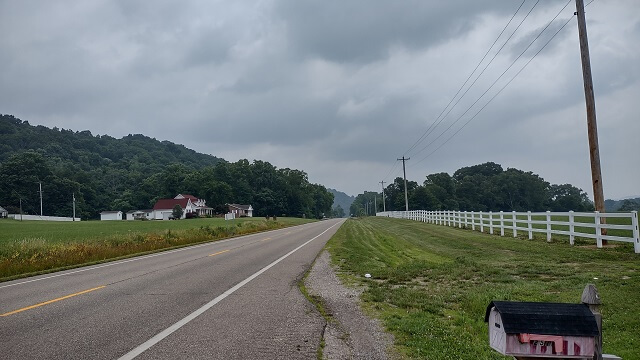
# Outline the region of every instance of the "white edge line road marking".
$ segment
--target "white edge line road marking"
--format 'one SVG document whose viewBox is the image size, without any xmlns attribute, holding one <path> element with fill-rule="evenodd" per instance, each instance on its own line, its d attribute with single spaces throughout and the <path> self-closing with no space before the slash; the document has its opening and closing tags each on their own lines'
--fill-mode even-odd
<svg viewBox="0 0 640 360">
<path fill-rule="evenodd" d="M 119 360 L 128 360 L 133 359 L 147 350 L 203 313 L 254 279 L 292 254 L 309 243 L 321 236 L 337 225 L 342 224 L 342 221 L 333 225 L 322 232 L 289 252 L 242 281 L 201 307 L 169 327 L 127 353 L 119 358 Z"/>
<path fill-rule="evenodd" d="M 204 243 L 166 251 L 161 251 L 157 253 L 146 255 L 118 261 L 109 262 L 105 264 L 63 273 L 29 280 L 11 284 L 0 286 L 0 289 L 21 285 L 33 282 L 45 280 L 58 277 L 65 276 L 98 269 L 122 264 L 126 263 L 169 254 L 210 245 L 218 244 L 240 239 L 262 235 L 265 233 L 255 233 L 238 237 Z M 290 227 L 287 228 L 279 229 L 272 231 L 283 231 L 289 229 Z M 302 226 L 307 224 L 297 225 Z"/>
</svg>

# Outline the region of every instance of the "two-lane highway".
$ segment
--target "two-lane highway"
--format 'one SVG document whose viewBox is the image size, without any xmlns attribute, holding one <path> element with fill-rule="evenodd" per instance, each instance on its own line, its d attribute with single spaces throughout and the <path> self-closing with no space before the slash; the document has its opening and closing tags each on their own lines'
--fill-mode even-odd
<svg viewBox="0 0 640 360">
<path fill-rule="evenodd" d="M 87 358 L 96 359 L 135 358 L 314 358 L 318 347 L 324 322 L 297 289 L 297 282 L 327 241 L 339 227 L 343 220 L 328 220 L 299 226 L 179 249 L 135 258 L 4 283 L 0 283 L 0 355 L 8 359 L 54 359 Z"/>
</svg>

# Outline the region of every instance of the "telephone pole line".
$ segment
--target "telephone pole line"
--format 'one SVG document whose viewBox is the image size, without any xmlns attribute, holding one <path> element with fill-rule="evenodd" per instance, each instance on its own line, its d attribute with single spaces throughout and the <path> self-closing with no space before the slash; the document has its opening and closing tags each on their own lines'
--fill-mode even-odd
<svg viewBox="0 0 640 360">
<path fill-rule="evenodd" d="M 374 207 L 373 216 L 375 216 L 377 212 L 377 195 L 374 191 Z"/>
<path fill-rule="evenodd" d="M 589 147 L 592 181 L 595 207 L 596 211 L 605 212 L 603 189 L 600 161 L 598 139 L 596 118 L 595 101 L 592 78 L 585 16 L 583 0 L 576 0 L 576 13 L 577 17 L 582 66 L 587 118 Z M 603 234 L 606 234 L 606 229 L 603 229 Z M 603 240 L 603 245 L 607 242 Z M 606 221 L 603 217 L 601 220 Z"/>
<path fill-rule="evenodd" d="M 43 216 L 43 202 L 42 197 L 43 199 L 42 192 L 42 187 L 41 182 L 39 182 L 39 186 L 40 202 L 40 216 Z"/>
<path fill-rule="evenodd" d="M 381 181 L 382 189 L 382 196 L 383 208 L 383 212 L 386 212 L 385 194 L 384 191 L 384 181 Z"/>
<path fill-rule="evenodd" d="M 75 221 L 76 215 L 76 204 L 75 193 L 72 194 L 73 200 L 73 220 L 71 221 Z"/>
<path fill-rule="evenodd" d="M 405 211 L 409 211 L 408 205 L 408 201 L 407 186 L 406 173 L 405 162 L 411 159 L 409 158 L 405 158 L 404 155 L 401 159 L 397 159 L 397 161 L 402 161 L 403 163 L 404 184 L 405 200 Z"/>
</svg>

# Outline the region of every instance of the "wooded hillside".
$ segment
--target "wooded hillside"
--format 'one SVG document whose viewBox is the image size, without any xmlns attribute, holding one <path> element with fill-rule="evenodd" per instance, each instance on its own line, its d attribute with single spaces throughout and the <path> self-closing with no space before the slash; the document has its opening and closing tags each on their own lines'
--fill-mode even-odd
<svg viewBox="0 0 640 360">
<path fill-rule="evenodd" d="M 253 204 L 256 216 L 279 215 L 317 217 L 330 213 L 334 196 L 323 186 L 309 183 L 306 172 L 293 169 L 279 169 L 267 162 L 242 160 L 232 163 L 216 157 L 199 153 L 180 145 L 139 135 L 131 135 L 118 139 L 105 135 L 93 135 L 88 131 L 76 131 L 31 125 L 10 115 L 0 115 L 0 205 L 12 212 L 17 212 L 21 198 L 24 213 L 40 214 L 39 186 L 42 182 L 44 215 L 71 216 L 73 194 L 77 201 L 77 215 L 83 218 L 98 218 L 101 211 L 116 210 L 150 209 L 158 198 L 173 197 L 179 193 L 188 193 L 207 200 L 207 205 L 223 213 L 225 203 Z"/>
<path fill-rule="evenodd" d="M 593 211 L 593 205 L 584 191 L 570 184 L 552 185 L 536 174 L 513 168 L 503 169 L 501 165 L 491 162 L 460 168 L 452 175 L 441 173 L 427 175 L 422 185 L 414 181 L 407 181 L 409 209 L 414 210 L 507 211 Z M 405 211 L 404 188 L 404 180 L 399 177 L 385 188 L 386 210 Z M 378 211 L 382 211 L 381 194 L 373 192 L 366 192 L 357 196 L 350 210 L 352 214 L 363 214 L 367 202 L 373 203 L 373 198 L 377 196 Z"/>
</svg>

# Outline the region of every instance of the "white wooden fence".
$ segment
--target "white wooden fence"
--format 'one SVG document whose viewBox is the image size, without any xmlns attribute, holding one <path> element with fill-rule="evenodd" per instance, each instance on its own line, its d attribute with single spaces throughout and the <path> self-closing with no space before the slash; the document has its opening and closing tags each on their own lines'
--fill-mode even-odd
<svg viewBox="0 0 640 360">
<path fill-rule="evenodd" d="M 532 240 L 534 232 L 546 233 L 546 239 L 550 243 L 552 234 L 564 235 L 569 236 L 570 244 L 573 245 L 576 237 L 595 239 L 598 248 L 602 247 L 602 240 L 634 243 L 634 253 L 640 253 L 640 234 L 638 228 L 638 211 L 611 213 L 589 212 L 502 212 L 434 211 L 414 210 L 416 211 L 402 211 L 380 212 L 375 215 L 378 216 L 407 219 L 448 226 L 469 228 L 483 232 L 488 228 L 490 234 L 494 234 L 494 230 L 500 230 L 500 235 L 504 236 L 506 231 L 512 231 L 513 237 L 517 237 L 518 231 L 528 232 L 528 238 Z M 630 225 L 613 224 L 605 219 L 630 219 Z M 602 229 L 613 230 L 624 230 L 615 235 L 602 235 Z M 566 218 L 567 221 L 562 221 L 558 218 Z"/>
</svg>

